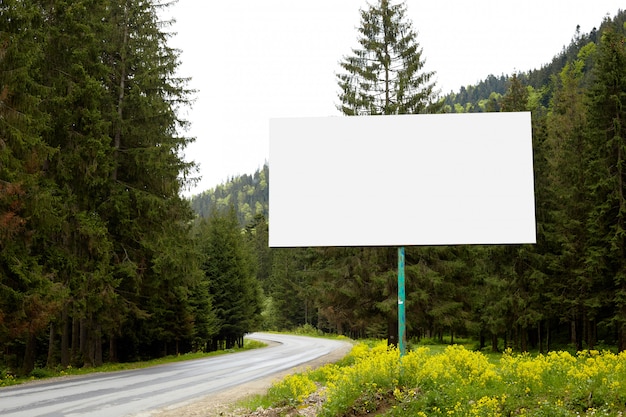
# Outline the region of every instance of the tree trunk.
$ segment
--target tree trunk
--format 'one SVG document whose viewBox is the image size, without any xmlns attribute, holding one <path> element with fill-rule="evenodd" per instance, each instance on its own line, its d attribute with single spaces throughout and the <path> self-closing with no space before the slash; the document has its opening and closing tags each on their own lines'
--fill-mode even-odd
<svg viewBox="0 0 626 417">
<path fill-rule="evenodd" d="M 398 342 L 398 325 L 397 316 L 395 317 L 389 317 L 387 323 L 388 321 L 387 332 L 388 344 L 390 345 L 397 346 Z"/>
<path fill-rule="evenodd" d="M 29 375 L 33 370 L 35 365 L 36 343 L 36 338 L 34 334 L 29 334 L 27 337 L 23 363 L 22 366 L 22 375 Z"/>
<path fill-rule="evenodd" d="M 80 322 L 80 351 L 82 355 L 83 359 L 83 367 L 89 368 L 94 366 L 95 351 L 94 346 L 94 337 L 92 328 L 91 324 L 91 320 L 81 319 Z"/>
<path fill-rule="evenodd" d="M 49 335 L 48 344 L 48 349 L 46 365 L 47 368 L 52 368 L 56 365 L 55 354 L 55 334 L 54 323 L 50 323 Z"/>
<path fill-rule="evenodd" d="M 72 338 L 71 355 L 71 359 L 70 357 L 71 362 L 74 366 L 78 366 L 82 365 L 80 362 L 79 354 L 80 326 L 80 320 L 76 318 L 72 318 Z"/>
<path fill-rule="evenodd" d="M 98 325 L 96 329 L 94 340 L 94 365 L 97 367 L 102 366 L 103 362 L 102 341 L 102 326 Z"/>
<path fill-rule="evenodd" d="M 492 333 L 491 342 L 491 348 L 492 352 L 498 352 L 498 336 L 494 333 Z M 506 340 L 505 343 L 506 345 Z"/>
<path fill-rule="evenodd" d="M 87 348 L 87 328 L 85 324 L 85 319 L 78 319 L 79 325 L 79 352 L 82 356 L 83 366 L 85 366 L 88 359 L 86 354 Z"/>
<path fill-rule="evenodd" d="M 546 350 L 548 353 L 551 349 L 550 330 L 550 324 L 549 320 L 546 320 L 546 327 L 545 331 L 546 337 L 545 335 L 546 341 Z"/>
<path fill-rule="evenodd" d="M 109 362 L 113 363 L 117 363 L 119 360 L 117 349 L 117 340 L 115 335 L 111 335 L 109 339 L 109 359 L 108 357 Z"/>
<path fill-rule="evenodd" d="M 70 364 L 70 327 L 68 317 L 67 306 L 64 306 L 62 311 L 61 320 L 62 331 L 61 336 L 61 366 L 66 369 Z"/>
</svg>

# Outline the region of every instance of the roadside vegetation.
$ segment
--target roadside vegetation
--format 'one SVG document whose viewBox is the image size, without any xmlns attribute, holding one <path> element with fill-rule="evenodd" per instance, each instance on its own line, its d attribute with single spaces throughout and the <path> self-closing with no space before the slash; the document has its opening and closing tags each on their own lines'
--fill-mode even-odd
<svg viewBox="0 0 626 417">
<path fill-rule="evenodd" d="M 318 398 L 314 413 L 324 417 L 373 415 L 396 416 L 480 416 L 487 417 L 510 416 L 615 416 L 623 416 L 626 412 L 626 352 L 588 350 L 576 352 L 552 351 L 546 354 L 515 353 L 510 348 L 501 353 L 483 353 L 461 345 L 417 345 L 401 359 L 397 348 L 388 346 L 386 341 L 358 342 L 342 361 L 302 373 L 289 376 L 271 387 L 266 396 L 256 397 L 244 405 L 254 411 L 260 407 L 277 410 L 275 415 L 302 415 L 303 410 L 311 408 L 312 397 Z"/>
<path fill-rule="evenodd" d="M 76 368 L 69 366 L 65 368 L 57 367 L 53 369 L 42 367 L 36 367 L 27 377 L 17 376 L 8 370 L 0 370 L 0 387 L 14 385 L 41 379 L 69 376 L 72 375 L 83 375 L 92 373 L 111 372 L 144 368 L 171 363 L 205 358 L 215 356 L 259 348 L 267 346 L 265 343 L 255 340 L 245 339 L 243 347 L 237 347 L 225 350 L 206 352 L 197 352 L 175 355 L 171 355 L 151 360 L 137 362 L 121 363 L 106 363 L 101 366 L 89 368 L 80 367 Z"/>
</svg>

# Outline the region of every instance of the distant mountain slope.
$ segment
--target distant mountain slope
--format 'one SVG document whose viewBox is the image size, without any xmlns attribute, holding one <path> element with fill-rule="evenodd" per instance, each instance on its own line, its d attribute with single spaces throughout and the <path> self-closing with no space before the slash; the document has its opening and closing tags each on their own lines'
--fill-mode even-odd
<svg viewBox="0 0 626 417">
<path fill-rule="evenodd" d="M 600 35 L 611 22 L 617 23 L 617 27 L 622 27 L 626 21 L 626 11 L 620 10 L 613 18 L 605 20 L 599 25 L 599 29 L 594 28 L 588 33 L 582 34 L 577 27 L 569 45 L 556 55 L 551 62 L 538 69 L 530 69 L 517 75 L 524 85 L 532 87 L 536 90 L 544 89 L 540 105 L 547 106 L 552 96 L 553 87 L 552 82 L 552 77 L 558 74 L 566 64 L 571 62 L 575 59 L 582 48 L 590 42 L 598 43 Z M 475 85 L 464 86 L 457 92 L 452 92 L 444 96 L 446 111 L 451 112 L 473 112 L 498 111 L 497 99 L 506 92 L 511 74 L 498 76 L 490 75 Z M 593 64 L 584 69 L 586 74 L 590 74 Z"/>
<path fill-rule="evenodd" d="M 226 182 L 191 198 L 191 208 L 201 217 L 207 218 L 212 210 L 221 211 L 227 209 L 232 205 L 236 211 L 240 224 L 243 226 L 251 222 L 256 216 L 261 215 L 267 219 L 268 215 L 269 189 L 268 185 L 269 175 L 269 169 L 267 163 L 261 169 L 256 171 L 253 175 L 246 174 L 232 178 Z"/>
</svg>

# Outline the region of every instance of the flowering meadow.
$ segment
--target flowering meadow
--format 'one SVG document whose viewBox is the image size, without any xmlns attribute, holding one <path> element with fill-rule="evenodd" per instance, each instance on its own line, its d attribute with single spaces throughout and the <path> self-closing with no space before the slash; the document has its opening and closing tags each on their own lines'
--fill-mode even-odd
<svg viewBox="0 0 626 417">
<path fill-rule="evenodd" d="M 626 352 L 617 354 L 606 351 L 584 351 L 575 355 L 565 352 L 553 352 L 543 355 L 517 354 L 507 349 L 501 356 L 488 356 L 457 345 L 448 346 L 445 350 L 436 352 L 427 347 L 420 347 L 400 358 L 399 351 L 382 341 L 371 344 L 362 343 L 356 344 L 349 355 L 341 362 L 285 378 L 270 389 L 266 399 L 276 404 L 289 405 L 297 410 L 310 395 L 321 390 L 325 400 L 318 415 L 327 417 L 372 415 L 429 417 L 434 416 L 470 416 L 474 417 L 529 416 L 562 417 L 569 416 L 624 416 L 626 412 Z"/>
</svg>

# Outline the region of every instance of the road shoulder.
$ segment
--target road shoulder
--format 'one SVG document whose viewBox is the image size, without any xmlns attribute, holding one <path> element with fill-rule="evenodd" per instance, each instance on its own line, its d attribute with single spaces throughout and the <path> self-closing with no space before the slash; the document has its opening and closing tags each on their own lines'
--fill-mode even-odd
<svg viewBox="0 0 626 417">
<path fill-rule="evenodd" d="M 191 417 L 241 417 L 247 415 L 244 410 L 235 410 L 235 403 L 252 396 L 265 394 L 272 384 L 291 374 L 303 372 L 308 369 L 314 369 L 323 365 L 339 361 L 351 350 L 352 344 L 346 342 L 343 346 L 328 354 L 288 370 L 280 372 L 264 378 L 259 379 L 213 394 L 199 398 L 193 401 L 173 405 L 160 409 L 136 415 L 135 417 L 178 417 L 182 416 Z"/>
</svg>

